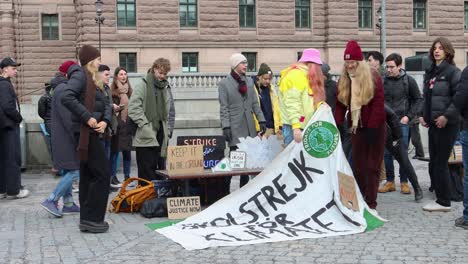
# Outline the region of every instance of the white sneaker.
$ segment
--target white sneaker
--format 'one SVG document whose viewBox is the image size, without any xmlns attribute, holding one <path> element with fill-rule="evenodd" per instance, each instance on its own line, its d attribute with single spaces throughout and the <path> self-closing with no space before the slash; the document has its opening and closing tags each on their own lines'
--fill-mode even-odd
<svg viewBox="0 0 468 264">
<path fill-rule="evenodd" d="M 26 198 L 30 194 L 29 190 L 25 189 L 21 189 L 19 193 L 17 195 L 9 196 L 8 195 L 8 199 L 19 199 Z"/>
<path fill-rule="evenodd" d="M 7 198 L 7 194 L 5 193 L 0 193 L 0 199 L 4 199 Z"/>
<path fill-rule="evenodd" d="M 449 206 L 444 206 L 439 204 L 434 201 L 425 205 L 423 208 L 424 211 L 435 212 L 447 212 L 451 211 L 451 207 Z"/>
</svg>

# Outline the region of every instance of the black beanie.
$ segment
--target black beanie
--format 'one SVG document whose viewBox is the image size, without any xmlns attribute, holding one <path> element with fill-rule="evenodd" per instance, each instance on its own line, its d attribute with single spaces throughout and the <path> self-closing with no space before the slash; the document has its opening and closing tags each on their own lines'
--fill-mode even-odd
<svg viewBox="0 0 468 264">
<path fill-rule="evenodd" d="M 271 75 L 273 74 L 271 69 L 266 63 L 262 63 L 260 66 L 257 76 L 260 76 L 266 74 L 271 74 Z"/>
<path fill-rule="evenodd" d="M 81 66 L 85 66 L 86 65 L 91 61 L 101 56 L 99 50 L 94 47 L 90 45 L 83 45 L 79 51 L 79 58 Z"/>
</svg>

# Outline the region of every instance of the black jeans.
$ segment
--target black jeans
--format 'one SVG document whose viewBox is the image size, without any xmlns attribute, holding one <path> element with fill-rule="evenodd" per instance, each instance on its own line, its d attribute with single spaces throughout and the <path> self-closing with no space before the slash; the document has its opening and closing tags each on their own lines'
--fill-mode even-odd
<svg viewBox="0 0 468 264">
<path fill-rule="evenodd" d="M 19 126 L 15 126 L 14 128 L 6 128 L 0 129 L 0 193 L 5 193 L 8 195 L 16 195 L 20 192 L 21 184 L 21 148 L 19 130 Z"/>
<path fill-rule="evenodd" d="M 91 133 L 89 138 L 88 153 L 88 161 L 81 161 L 80 166 L 79 199 L 81 208 L 80 211 L 80 220 L 86 220 L 96 222 L 102 222 L 105 216 L 108 200 L 110 185 L 109 185 L 111 173 L 109 160 L 107 159 L 104 147 L 97 134 Z"/>
<path fill-rule="evenodd" d="M 444 128 L 438 128 L 435 126 L 430 126 L 428 131 L 429 139 L 429 153 L 430 157 L 429 166 L 429 173 L 432 187 L 434 188 L 437 199 L 436 202 L 441 205 L 446 206 L 451 206 L 449 183 L 449 177 L 448 160 L 459 131 L 459 125 L 448 125 Z"/>
<path fill-rule="evenodd" d="M 161 177 L 157 177 L 155 171 L 159 169 L 164 169 L 160 167 L 160 161 L 161 147 L 136 147 L 136 158 L 138 170 L 138 177 L 145 179 L 149 181 L 156 180 L 161 180 Z"/>
<path fill-rule="evenodd" d="M 415 155 L 419 157 L 423 157 L 425 156 L 424 151 L 423 145 L 422 145 L 419 127 L 419 123 L 414 124 L 410 125 L 410 137 L 412 145 L 415 147 Z"/>
<path fill-rule="evenodd" d="M 406 147 L 400 138 L 398 141 L 392 142 L 392 137 L 388 135 L 385 147 L 388 152 L 396 159 L 400 166 L 400 171 L 405 174 L 412 185 L 414 189 L 419 188 L 418 178 L 412 165 L 409 159 Z"/>
</svg>

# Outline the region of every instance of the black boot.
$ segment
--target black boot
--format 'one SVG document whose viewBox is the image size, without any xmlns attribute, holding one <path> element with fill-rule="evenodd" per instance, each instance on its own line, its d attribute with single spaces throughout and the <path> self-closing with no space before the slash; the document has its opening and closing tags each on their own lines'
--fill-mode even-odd
<svg viewBox="0 0 468 264">
<path fill-rule="evenodd" d="M 419 202 L 423 197 L 423 193 L 421 188 L 418 183 L 417 186 L 412 185 L 414 186 L 413 187 L 415 194 L 415 201 Z"/>
</svg>

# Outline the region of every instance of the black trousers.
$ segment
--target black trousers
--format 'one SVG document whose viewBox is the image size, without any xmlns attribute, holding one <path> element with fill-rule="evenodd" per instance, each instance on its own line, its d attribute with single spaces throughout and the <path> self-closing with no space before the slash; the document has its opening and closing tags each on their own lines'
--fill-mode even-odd
<svg viewBox="0 0 468 264">
<path fill-rule="evenodd" d="M 386 142 L 385 147 L 397 161 L 400 166 L 400 171 L 405 174 L 408 178 L 414 189 L 418 188 L 419 184 L 417 176 L 408 156 L 407 150 L 401 139 L 397 140 L 399 141 L 392 142 L 392 137 L 389 135 Z"/>
<path fill-rule="evenodd" d="M 151 181 L 154 180 L 162 180 L 162 178 L 157 176 L 156 175 L 155 171 L 159 169 L 165 169 L 160 166 L 162 162 L 160 161 L 161 147 L 136 147 L 136 158 L 138 170 L 138 177 Z"/>
<path fill-rule="evenodd" d="M 420 157 L 424 157 L 424 151 L 423 146 L 421 140 L 420 132 L 419 127 L 419 123 L 414 124 L 410 125 L 410 137 L 412 145 L 415 147 L 415 155 Z"/>
<path fill-rule="evenodd" d="M 8 195 L 16 195 L 20 192 L 21 184 L 21 148 L 19 130 L 19 126 L 15 126 L 14 128 L 6 128 L 0 129 L 0 193 L 5 193 Z"/>
<path fill-rule="evenodd" d="M 88 161 L 81 161 L 80 166 L 79 199 L 81 208 L 80 211 L 80 219 L 96 222 L 102 222 L 105 216 L 108 200 L 110 185 L 109 185 L 111 173 L 109 160 L 107 159 L 104 147 L 97 134 L 91 133 L 89 138 L 88 155 Z"/>
<path fill-rule="evenodd" d="M 429 153 L 430 157 L 429 166 L 429 173 L 432 187 L 434 188 L 437 199 L 436 200 L 437 203 L 444 206 L 451 206 L 449 183 L 449 177 L 448 160 L 459 131 L 459 125 L 448 125 L 444 128 L 438 128 L 435 126 L 430 126 L 428 131 L 429 139 Z"/>
</svg>

